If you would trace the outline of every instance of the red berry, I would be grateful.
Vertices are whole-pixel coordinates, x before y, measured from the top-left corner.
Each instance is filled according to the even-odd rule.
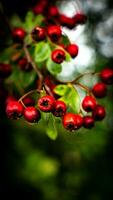
[[[26,34],[25,30],[22,28],[15,28],[14,30],[13,28],[12,34],[13,40],[16,42],[23,42],[24,38],[25,38]]]
[[[23,102],[26,107],[30,106],[34,106],[35,104],[34,100],[30,97],[25,97],[23,100]]]
[[[11,74],[12,70],[12,68],[10,64],[0,63],[0,78],[6,78]]]
[[[22,107],[24,106],[20,105],[22,104],[17,101],[9,101],[6,107],[6,113],[8,117],[8,118],[13,119],[17,119],[21,117],[23,113],[24,108]]]
[[[38,100],[38,107],[41,111],[46,112],[50,112],[54,109],[55,103],[55,99],[51,96],[47,95],[42,97]]]
[[[55,49],[52,53],[51,56],[52,60],[56,63],[61,64],[65,59],[65,52],[63,50],[59,49]]]
[[[83,118],[78,114],[76,114],[68,113],[64,115],[63,118],[63,124],[64,128],[65,128],[70,131],[73,131],[79,129],[81,127],[82,127],[83,122]]]
[[[57,25],[52,25],[47,28],[47,33],[50,38],[53,42],[57,42],[61,37],[62,34],[61,27]]]
[[[90,112],[94,110],[96,106],[96,100],[91,96],[87,96],[83,99],[82,104],[83,109],[87,112]]]
[[[105,84],[100,82],[100,83],[95,84],[92,90],[93,93],[95,97],[100,98],[105,97],[107,92],[107,88]]]
[[[57,17],[59,14],[58,8],[55,6],[50,6],[48,10],[48,15],[51,17]]]
[[[78,46],[75,44],[71,44],[67,46],[66,49],[69,54],[70,54],[72,58],[75,58],[78,54]]]
[[[33,40],[38,42],[39,41],[43,41],[46,37],[45,29],[41,27],[38,26],[34,28],[32,32],[32,36]]]
[[[85,24],[87,20],[87,16],[85,14],[81,13],[77,13],[74,17],[75,23],[78,24]]]
[[[41,117],[41,115],[39,111],[39,109],[38,111],[35,107],[29,106],[30,107],[26,107],[23,114],[25,119],[29,122],[34,123],[39,121]]]
[[[70,29],[74,28],[75,26],[75,19],[62,14],[59,16],[59,23],[63,26],[65,26],[69,28]]]
[[[11,96],[7,96],[5,102],[6,106],[10,101],[16,101],[15,97],[10,95]]]
[[[28,72],[32,70],[32,66],[30,62],[29,64],[26,58],[21,58],[18,62],[19,66],[22,71],[24,71]]]
[[[94,118],[91,116],[85,116],[83,119],[83,126],[88,129],[92,128],[94,125]]]
[[[54,108],[52,112],[54,116],[58,117],[62,117],[66,112],[66,105],[63,101],[57,100],[55,103],[55,104]]]
[[[107,68],[106,68],[102,70],[100,74],[101,79],[104,83],[110,85],[108,84],[113,84],[113,69]]]
[[[34,6],[32,10],[35,15],[42,14],[43,14],[45,9],[45,5],[44,5],[40,3],[38,3],[38,4]]]
[[[100,121],[104,119],[106,114],[105,109],[103,106],[99,105],[97,105],[94,110],[92,114],[93,118],[97,121]]]

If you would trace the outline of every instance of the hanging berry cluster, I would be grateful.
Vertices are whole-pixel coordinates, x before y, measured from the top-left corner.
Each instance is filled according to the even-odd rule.
[[[70,29],[86,23],[87,18],[86,15],[81,12],[77,13],[71,18],[61,13],[55,5],[51,5],[48,0],[42,0],[26,14],[25,22],[15,19],[18,21],[17,26],[13,26],[13,21],[11,21],[11,36],[12,46],[4,50],[3,55],[8,53],[9,60],[5,59],[0,64],[0,77],[5,87],[10,87],[6,96],[5,103],[6,109],[6,113],[9,119],[18,119],[22,116],[28,123],[37,123],[41,120],[45,120],[42,114],[48,115],[49,113],[50,120],[55,122],[55,120],[59,118],[65,129],[70,131],[74,131],[82,127],[89,129],[93,127],[96,121],[100,121],[103,120],[106,114],[105,108],[99,104],[98,99],[107,96],[107,86],[113,83],[113,70],[108,67],[104,68],[100,73],[89,73],[92,75],[97,75],[101,80],[91,88],[90,88],[80,83],[80,79],[88,73],[82,74],[70,82],[65,82],[57,80],[57,76],[62,70],[62,62],[68,62],[72,59],[76,58],[79,52],[79,48],[77,44],[71,43],[68,37],[62,32],[62,26],[65,26]],[[76,88],[76,86],[85,91],[87,95],[80,101],[80,96]],[[18,91],[19,92],[15,92],[15,86]],[[33,95],[37,93],[37,96]]]

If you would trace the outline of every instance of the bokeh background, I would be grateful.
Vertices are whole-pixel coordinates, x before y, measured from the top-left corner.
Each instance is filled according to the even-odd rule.
[[[99,100],[105,107],[107,111],[107,117],[100,123],[96,123],[96,126],[91,130],[82,129],[73,134],[66,131],[60,126],[58,128],[59,137],[54,141],[50,140],[45,133],[44,124],[40,123],[34,127],[27,124],[22,120],[16,121],[11,121],[7,119],[1,108],[0,109],[0,159],[0,199],[6,199],[7,194],[11,199],[29,198],[33,200],[37,199],[44,200],[56,200],[60,199],[65,200],[113,200],[113,87],[109,86],[108,95],[105,99]],[[77,73],[83,73],[87,71],[99,71],[106,66],[109,66],[113,68],[113,5],[111,0],[89,0],[73,1],[69,1],[59,1],[58,5],[62,12],[67,13],[67,15],[72,16],[75,11],[82,10],[88,15],[88,21],[86,25],[79,26],[77,29],[73,30],[64,29],[65,33],[70,37],[71,41],[76,42],[80,48],[80,53],[76,60],[71,63],[69,72],[65,70],[57,77],[67,79],[67,75],[70,71],[70,78]],[[26,10],[36,1],[28,0],[30,1],[9,0],[11,1],[2,0],[3,7],[9,18],[15,13],[17,13],[21,16],[25,15]],[[90,86],[96,82],[98,78],[89,76],[81,81],[89,86]],[[4,23],[3,22],[1,26],[2,28]]]

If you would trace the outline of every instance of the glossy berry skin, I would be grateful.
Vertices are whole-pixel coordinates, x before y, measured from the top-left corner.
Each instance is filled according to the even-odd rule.
[[[48,95],[41,97],[38,101],[38,107],[41,111],[46,112],[52,112],[52,111],[54,108],[55,104],[55,100],[52,96]]]
[[[18,62],[18,64],[21,70],[27,72],[31,71],[32,69],[32,65],[29,63],[28,62],[26,58],[21,58]]]
[[[106,114],[105,108],[103,106],[99,105],[97,105],[94,110],[92,114],[93,117],[96,121],[100,121],[104,119]]]
[[[13,119],[17,119],[21,117],[23,113],[24,108],[23,107],[21,103],[17,101],[9,101],[7,104],[6,109],[6,113],[8,117],[8,118]]]
[[[92,91],[95,97],[100,98],[102,98],[106,96],[107,92],[107,88],[105,84],[100,82],[100,83],[95,84],[93,88],[92,87]]]
[[[59,117],[61,117],[65,115],[66,111],[66,105],[63,101],[57,100],[55,103],[55,104],[54,108],[52,112],[54,116]]]
[[[34,100],[30,97],[25,97],[23,100],[23,102],[26,107],[30,106],[34,106],[35,104]]]
[[[78,54],[78,50],[79,50],[77,45],[75,44],[71,44],[66,47],[67,52],[71,55],[72,58],[75,58]]]
[[[65,59],[65,52],[63,50],[59,49],[55,49],[52,53],[51,56],[52,60],[56,63],[61,64]]]
[[[44,28],[38,26],[34,28],[31,34],[32,35],[32,39],[37,42],[40,41],[41,41],[45,40],[46,36],[46,33]]]
[[[75,19],[62,14],[60,14],[59,17],[59,22],[62,26],[66,26],[67,28],[72,29],[75,27]]]
[[[5,103],[6,105],[10,102],[12,101],[16,101],[16,98],[13,96],[10,95],[6,97]]]
[[[78,24],[85,24],[87,20],[87,16],[85,14],[81,13],[77,13],[74,17],[75,23]]]
[[[113,69],[107,68],[106,68],[102,70],[100,74],[100,77],[102,81],[103,82],[108,85],[113,84]]]
[[[90,112],[94,110],[96,106],[96,100],[91,96],[87,96],[83,99],[82,103],[82,107],[86,112]]]
[[[51,17],[57,17],[59,14],[58,8],[55,6],[50,6],[48,10],[48,15]]]
[[[24,38],[25,38],[26,34],[25,30],[22,28],[15,28],[14,30],[13,28],[12,34],[13,40],[18,43],[19,41],[19,43],[23,42]]]
[[[10,64],[0,63],[0,78],[6,78],[11,74],[12,70],[12,68]]]
[[[52,25],[48,27],[47,30],[47,34],[49,37],[53,42],[58,42],[61,37],[62,33],[62,31],[60,27],[61,26],[56,25]]]
[[[91,129],[93,126],[94,128],[94,118],[91,116],[86,116],[84,117],[83,118],[83,124],[84,128]]]
[[[83,121],[83,119],[79,114],[67,113],[63,116],[62,120],[64,128],[70,131],[73,131],[78,129],[82,127]]]
[[[32,106],[28,106],[30,107],[26,107],[24,110],[24,114],[23,112],[24,117],[26,120],[27,121],[31,123],[34,123],[39,121],[41,117],[41,113],[40,115],[39,109],[38,111],[35,107]]]

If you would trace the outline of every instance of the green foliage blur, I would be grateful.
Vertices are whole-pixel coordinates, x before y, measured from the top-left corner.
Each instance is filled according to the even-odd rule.
[[[28,198],[32,200],[38,199],[43,200],[56,200],[60,199],[65,200],[113,200],[113,125],[113,87],[109,86],[108,96],[100,101],[105,107],[107,111],[107,117],[102,122],[96,123],[95,127],[91,130],[82,129],[74,133],[69,132],[64,130],[61,124],[58,125],[58,138],[54,141],[49,139],[49,138],[45,133],[45,125],[41,120],[38,125],[33,126],[28,124],[23,120],[13,121],[7,119],[5,115],[0,112],[0,150],[1,155],[0,174],[0,199],[5,200],[7,195],[12,199]],[[98,52],[97,45],[98,41],[93,37],[94,30],[97,22],[102,20],[99,13],[89,12],[89,20],[86,29],[91,36],[91,46],[93,42],[93,48],[97,50],[98,53],[96,71],[101,70],[106,65],[113,67],[113,57],[107,58],[102,55]],[[108,12],[110,3],[104,12]]]

